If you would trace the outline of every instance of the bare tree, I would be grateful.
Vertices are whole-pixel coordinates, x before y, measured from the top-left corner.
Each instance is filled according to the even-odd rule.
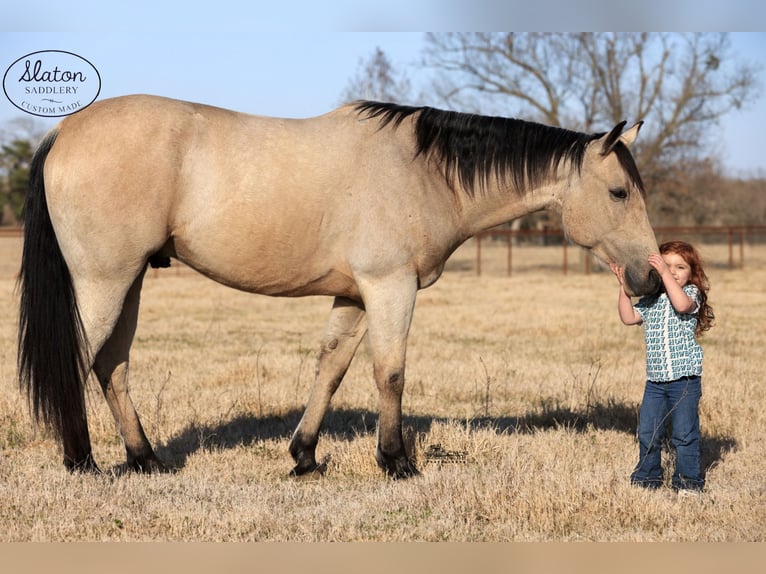
[[[634,33],[432,33],[427,35],[423,64],[438,71],[437,93],[447,105],[510,116],[522,116],[553,125],[590,132],[608,130],[621,120],[646,120],[635,151],[649,188],[681,162],[704,155],[713,143],[713,129],[722,116],[745,105],[757,97],[756,67],[736,61],[731,55],[728,34]]]
[[[360,60],[356,74],[350,81],[341,98],[342,103],[360,99],[396,102],[404,103],[409,99],[411,84],[404,73],[400,73],[395,70],[384,52],[381,48],[376,47],[375,51],[367,61]]]

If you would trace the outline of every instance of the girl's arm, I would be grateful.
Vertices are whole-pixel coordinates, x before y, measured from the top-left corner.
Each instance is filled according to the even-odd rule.
[[[625,325],[636,325],[641,324],[643,320],[640,314],[635,309],[630,298],[625,291],[624,286],[624,274],[623,270],[614,264],[610,264],[610,268],[617,277],[620,284],[618,299],[618,311],[620,318]]]
[[[671,271],[662,257],[658,254],[653,254],[649,256],[649,264],[658,271],[662,280],[669,299],[673,307],[678,313],[685,314],[694,312],[697,306],[696,302],[685,293],[682,288],[673,276]]]

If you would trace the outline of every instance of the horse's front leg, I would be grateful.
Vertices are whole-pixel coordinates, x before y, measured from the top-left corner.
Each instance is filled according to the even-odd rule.
[[[376,280],[365,286],[363,291],[369,326],[369,340],[373,357],[374,375],[380,398],[380,410],[376,459],[380,467],[392,478],[405,478],[419,474],[417,468],[405,450],[402,432],[402,397],[405,379],[406,344],[413,313],[417,288],[417,279],[413,275],[403,274]]]
[[[321,425],[333,395],[337,390],[362,338],[366,332],[366,316],[363,308],[359,303],[343,298],[336,298],[322,339],[316,368],[315,381],[305,412],[294,433],[289,448],[296,465],[290,473],[295,477],[318,471],[315,455]]]

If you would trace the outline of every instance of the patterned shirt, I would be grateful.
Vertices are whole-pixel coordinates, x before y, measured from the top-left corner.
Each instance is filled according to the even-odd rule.
[[[699,310],[699,287],[688,283],[682,290],[695,302],[696,307],[691,313],[681,314],[675,311],[666,293],[655,296],[643,296],[634,307],[643,319],[646,351],[646,376],[648,380],[658,382],[669,382],[685,376],[698,376],[702,374],[703,351],[695,338],[695,330],[697,323],[697,314]]]

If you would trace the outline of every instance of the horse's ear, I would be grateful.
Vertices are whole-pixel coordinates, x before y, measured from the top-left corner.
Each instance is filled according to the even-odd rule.
[[[634,142],[637,136],[639,131],[643,124],[643,121],[640,121],[635,124],[628,130],[621,135],[619,139],[628,147]]]
[[[619,123],[607,134],[601,137],[600,139],[601,144],[602,142],[601,155],[605,156],[609,154],[621,135],[623,129],[627,122],[624,120]]]
[[[630,129],[623,133],[622,130],[626,124],[626,121],[623,121],[618,124],[607,134],[603,136],[600,140],[602,144],[601,154],[605,156],[609,154],[618,140],[628,147],[634,142],[644,121],[640,121],[633,125]]]

